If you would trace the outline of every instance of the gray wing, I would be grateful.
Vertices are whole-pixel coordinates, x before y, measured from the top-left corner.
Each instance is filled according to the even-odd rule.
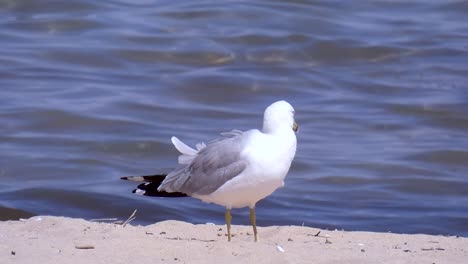
[[[191,163],[179,167],[168,175],[161,185],[157,190],[171,192],[181,192],[190,195],[194,194],[203,195],[212,193],[225,183],[238,175],[247,168],[247,161],[241,159],[240,154],[243,148],[246,132],[236,131],[226,133],[222,134],[224,138],[218,139],[210,142],[201,150],[198,153]]]

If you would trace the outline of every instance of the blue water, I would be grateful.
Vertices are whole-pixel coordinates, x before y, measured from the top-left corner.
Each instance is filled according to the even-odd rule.
[[[87,218],[116,217],[126,219],[134,209],[138,209],[136,223],[144,224],[171,219],[183,220],[195,223],[224,223],[224,208],[190,199],[152,199],[131,194],[134,184],[118,180],[120,176],[148,174],[176,166],[177,152],[169,142],[172,134],[191,144],[212,139],[226,130],[260,128],[265,107],[276,100],[285,99],[294,106],[300,128],[297,154],[284,187],[256,205],[258,225],[304,225],[317,227],[388,232],[468,235],[468,5],[466,1],[245,1],[62,1],[0,1],[0,216],[2,220],[37,214],[47,214]],[[233,211],[234,224],[248,224],[248,209]]]

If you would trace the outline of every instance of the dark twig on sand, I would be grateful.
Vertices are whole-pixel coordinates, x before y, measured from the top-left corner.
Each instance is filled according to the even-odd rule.
[[[95,247],[91,245],[85,245],[81,246],[75,246],[76,249],[94,249]]]

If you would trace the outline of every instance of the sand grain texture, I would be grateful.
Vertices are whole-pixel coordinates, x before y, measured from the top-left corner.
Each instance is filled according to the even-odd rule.
[[[235,234],[231,243],[226,241],[224,225],[197,225],[176,221],[166,221],[147,226],[136,226],[128,225],[124,227],[115,224],[91,222],[79,219],[45,216],[36,217],[21,221],[12,221],[0,222],[0,263],[140,263],[359,263],[464,263],[468,258],[468,238],[424,235],[405,235],[385,233],[330,231],[306,227],[290,226],[259,227],[260,242],[255,243],[251,234],[251,227],[234,225],[232,229]]]

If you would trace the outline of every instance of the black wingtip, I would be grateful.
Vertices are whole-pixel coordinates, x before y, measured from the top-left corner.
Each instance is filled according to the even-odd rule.
[[[120,177],[121,180],[126,180],[136,182],[149,182],[162,183],[162,182],[165,178],[168,175],[166,174],[155,174],[153,175],[135,176],[128,176]]]
[[[137,188],[132,191],[132,193],[145,196],[166,197],[186,197],[187,195],[183,193],[177,192],[170,193],[163,191],[158,191],[158,187],[160,186],[162,182],[165,178],[166,174],[154,174],[156,175],[136,176],[124,176],[119,179],[126,180],[136,182],[140,182]]]

